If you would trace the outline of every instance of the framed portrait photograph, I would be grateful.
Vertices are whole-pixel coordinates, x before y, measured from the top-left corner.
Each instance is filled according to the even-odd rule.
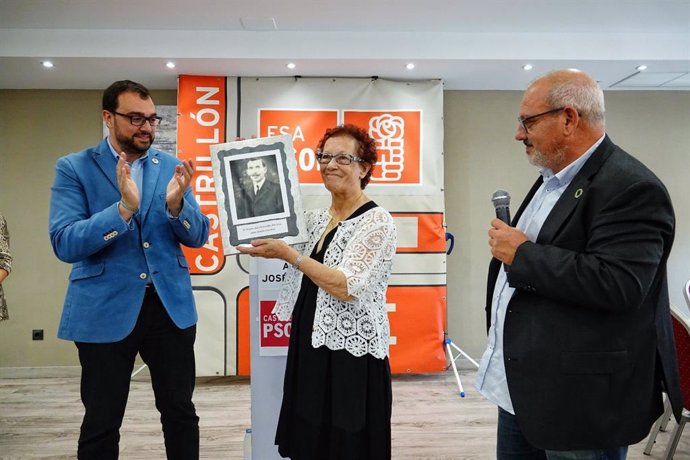
[[[252,239],[265,238],[284,239],[289,245],[306,241],[305,223],[293,145],[290,136],[275,136],[214,145],[210,147],[215,186],[224,251],[226,255],[237,253],[235,246],[249,243]]]

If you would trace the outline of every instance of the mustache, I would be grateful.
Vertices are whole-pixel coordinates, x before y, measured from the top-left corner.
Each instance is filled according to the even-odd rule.
[[[531,142],[526,139],[522,141],[524,145],[529,147],[533,146]]]

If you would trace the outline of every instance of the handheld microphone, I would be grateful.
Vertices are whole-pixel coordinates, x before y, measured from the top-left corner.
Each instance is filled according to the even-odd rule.
[[[511,220],[509,207],[510,201],[510,197],[509,193],[503,190],[498,190],[493,193],[491,200],[495,208],[496,217],[505,223],[509,225]]]
[[[505,223],[510,225],[510,212],[509,207],[510,201],[510,197],[509,193],[503,190],[498,190],[493,193],[491,200],[495,208],[496,217]],[[508,272],[508,266],[503,263],[503,267],[506,272]]]

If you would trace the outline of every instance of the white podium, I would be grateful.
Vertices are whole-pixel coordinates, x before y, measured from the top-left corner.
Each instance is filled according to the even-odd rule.
[[[289,325],[285,331],[285,324],[273,321],[266,316],[278,294],[282,280],[280,276],[284,271],[285,261],[251,258],[249,279],[250,297],[251,385],[252,458],[263,460],[281,459],[274,442],[278,417],[282,400],[283,380],[286,361],[286,348],[277,345],[286,341]]]

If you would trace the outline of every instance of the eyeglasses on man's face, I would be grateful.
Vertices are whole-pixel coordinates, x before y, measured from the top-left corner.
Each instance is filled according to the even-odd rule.
[[[145,117],[141,115],[131,115],[120,113],[114,110],[112,113],[129,119],[131,124],[135,126],[140,127],[144,125],[148,121],[151,127],[155,127],[159,125],[162,120],[162,117],[155,115],[149,117]]]
[[[336,163],[340,165],[349,165],[353,162],[364,162],[361,158],[348,154],[339,154],[333,155],[333,154],[317,152],[316,156],[317,160],[321,165],[328,165],[331,161],[331,160],[335,159]]]
[[[562,107],[553,109],[533,115],[526,117],[517,117],[518,122],[519,124],[525,132],[528,132],[528,127],[532,125],[538,118],[546,115],[556,113],[565,110],[566,107]]]

